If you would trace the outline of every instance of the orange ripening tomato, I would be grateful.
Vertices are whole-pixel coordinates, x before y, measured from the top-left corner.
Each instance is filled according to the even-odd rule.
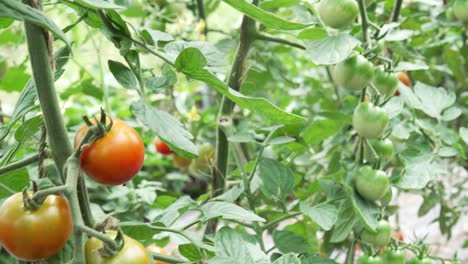
[[[405,72],[399,72],[399,76],[398,76],[400,81],[406,86],[410,87],[411,86],[411,82],[409,77],[407,73]]]
[[[404,240],[403,234],[400,231],[394,230],[392,232],[392,237],[401,241],[405,241]]]
[[[162,248],[154,244],[150,244],[152,245],[147,246],[147,250],[150,252],[151,252],[163,255],[167,255],[166,249],[165,251],[164,248]],[[169,263],[165,262],[159,260],[155,260],[155,264],[167,264]]]
[[[118,185],[129,181],[138,173],[144,162],[144,145],[142,140],[137,131],[128,125],[124,121],[117,119],[113,119],[113,125],[110,131],[90,145],[84,147],[80,157],[81,167],[87,175],[99,183],[111,185]],[[76,135],[74,145],[76,149],[82,139],[85,135],[88,128],[86,124],[78,130]]]
[[[70,208],[67,201],[61,195],[49,195],[38,209],[33,211],[29,210],[23,205],[23,193],[16,193],[7,199],[0,207],[0,242],[6,250],[17,258],[26,261],[35,261],[44,260],[54,255],[60,251],[66,243],[72,231],[72,217]]]
[[[166,143],[162,141],[158,138],[157,137],[154,141],[154,144],[157,151],[158,152],[163,155],[169,155],[174,153]]]

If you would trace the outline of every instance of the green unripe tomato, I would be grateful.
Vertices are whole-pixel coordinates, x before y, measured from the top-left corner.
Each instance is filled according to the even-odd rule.
[[[365,138],[370,139],[374,139],[378,138],[382,136],[388,123],[389,119],[387,114],[384,110],[377,106],[375,106],[370,102],[363,102],[358,105],[355,110],[353,116],[353,126],[359,135]]]
[[[408,262],[408,264],[433,264],[432,260],[428,259],[430,258],[424,258],[420,259],[417,257],[415,257],[411,259]]]
[[[384,171],[378,170],[373,170],[370,166],[366,165],[366,166],[361,167],[358,171],[355,176],[355,184],[357,192],[364,198],[371,201],[375,201],[383,197],[389,188],[389,180],[387,176]]]
[[[384,195],[380,200],[382,206],[387,206],[391,201],[393,193],[391,188],[388,188],[386,193]]]
[[[393,156],[394,148],[392,141],[390,139],[386,138],[387,139],[379,140],[369,140],[369,142],[372,147],[380,159],[386,161],[391,160]],[[368,146],[365,150],[365,159],[368,161],[374,161],[375,157],[372,151]]]
[[[397,89],[399,80],[395,75],[390,73],[384,72],[377,68],[374,74],[374,79],[373,81],[374,85],[379,92],[379,93],[385,97],[389,97],[393,95]]]
[[[359,8],[357,2],[354,0],[321,0],[318,7],[317,11],[321,19],[326,26],[338,29],[351,25],[357,16],[359,12]]]
[[[391,228],[390,224],[386,221],[385,220],[381,220],[378,224],[375,232],[364,229],[360,236],[362,241],[371,245],[375,248],[381,248],[388,244],[390,242],[392,229]]]
[[[383,264],[405,264],[405,255],[399,250],[392,250],[388,249],[383,253],[382,260]]]
[[[375,257],[367,255],[364,255],[359,258],[357,263],[360,264],[382,264],[382,261],[380,257],[379,256],[375,256]]]
[[[455,17],[459,20],[463,22],[468,22],[468,0],[455,0],[455,2],[453,4],[453,9]]]
[[[336,83],[342,87],[348,90],[353,91],[358,91],[364,88],[369,84],[373,77],[374,72],[372,63],[365,58],[361,55],[356,54],[349,57],[335,66],[334,75]]]

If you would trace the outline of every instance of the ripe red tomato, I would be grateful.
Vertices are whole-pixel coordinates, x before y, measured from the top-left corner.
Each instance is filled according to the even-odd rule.
[[[152,244],[146,247],[148,251],[163,255],[167,255],[166,249],[165,251],[164,248],[162,248],[154,244]],[[169,263],[161,261],[156,259],[154,264],[167,264]]]
[[[399,79],[404,85],[409,87],[411,86],[411,82],[409,77],[407,73],[405,72],[399,72],[399,76],[398,74]]]
[[[72,217],[69,205],[63,197],[58,195],[49,195],[37,210],[31,211],[25,208],[23,204],[23,197],[22,193],[16,193],[5,201],[0,207],[0,242],[6,250],[17,258],[26,261],[35,261],[44,260],[54,255],[62,249],[71,234],[72,228]]]
[[[89,177],[102,184],[115,185],[122,184],[132,179],[138,172],[143,165],[144,157],[144,145],[142,140],[137,131],[127,125],[124,121],[117,119],[113,119],[113,125],[110,131],[102,137],[96,140],[93,144],[84,147],[80,157],[81,167]],[[79,143],[86,133],[88,127],[85,125],[78,130],[76,135],[74,144],[76,149]]]
[[[85,246],[86,264],[151,264],[151,257],[144,246],[139,242],[125,235],[124,236],[124,247],[115,256],[109,257],[104,257],[99,253],[99,249],[103,248],[103,242],[96,238],[91,238],[87,241]],[[113,238],[117,235],[117,231],[108,231],[107,234]]]
[[[169,155],[174,153],[166,143],[162,141],[158,138],[157,137],[154,141],[154,144],[156,149],[160,154],[165,155]]]

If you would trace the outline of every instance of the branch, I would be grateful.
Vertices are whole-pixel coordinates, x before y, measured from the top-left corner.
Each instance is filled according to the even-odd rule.
[[[207,23],[206,14],[204,6],[203,0],[197,0],[197,7],[198,11],[199,21],[203,21],[204,23],[203,35],[206,37],[208,32],[208,27]]]
[[[259,33],[255,36],[257,40],[261,40],[273,42],[283,44],[300,49],[305,50],[306,48],[306,47],[300,44],[294,42],[279,38],[277,38]]]
[[[368,34],[368,28],[369,24],[368,19],[366,8],[366,6],[364,0],[357,0],[358,2],[361,17],[361,21],[363,40],[367,43],[368,47],[369,48],[372,46],[370,38]]]
[[[39,154],[36,154],[32,156],[22,160],[11,163],[1,168],[0,169],[0,176],[7,173],[23,167],[27,166],[36,162],[39,160]]]
[[[392,12],[392,19],[391,17],[392,22],[397,22],[399,18],[400,13],[403,0],[396,0],[394,8]]]

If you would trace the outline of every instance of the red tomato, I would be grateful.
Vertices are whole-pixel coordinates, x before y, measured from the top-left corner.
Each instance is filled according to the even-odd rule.
[[[166,143],[162,141],[158,138],[157,137],[154,141],[155,147],[158,152],[163,155],[169,155],[174,153]]]
[[[411,86],[411,82],[409,77],[407,73],[405,72],[399,72],[399,79],[404,85],[409,87]]]
[[[37,261],[46,259],[54,255],[62,249],[71,234],[72,228],[72,217],[69,205],[63,197],[58,195],[49,195],[37,210],[31,211],[25,208],[23,204],[23,197],[22,193],[16,193],[5,201],[0,207],[0,242],[6,250],[17,258],[26,261]]]
[[[89,177],[102,184],[115,185],[122,184],[132,179],[138,172],[143,165],[144,157],[144,145],[142,140],[137,131],[127,125],[124,121],[117,119],[113,119],[113,125],[110,131],[102,137],[96,140],[93,144],[84,147],[80,157],[81,167]],[[79,143],[86,133],[88,127],[85,125],[78,130],[75,139],[75,149]]]

